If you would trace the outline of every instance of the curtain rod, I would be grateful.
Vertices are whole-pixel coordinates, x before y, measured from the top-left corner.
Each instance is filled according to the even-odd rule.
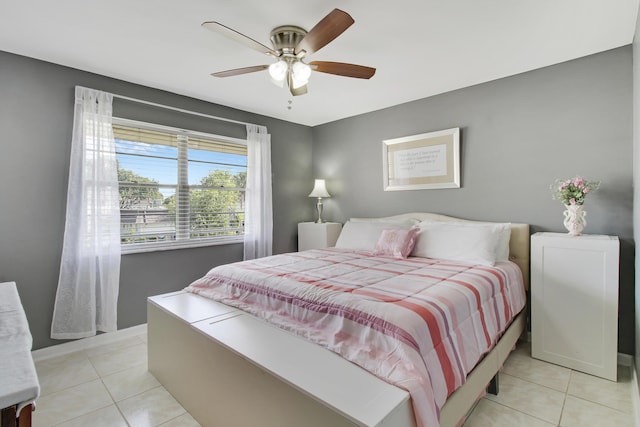
[[[143,104],[174,111],[182,113],[189,114],[212,119],[222,121],[243,125],[256,125],[256,124],[229,119],[188,110],[147,101],[143,100],[120,95],[112,94],[113,97],[124,100]]]

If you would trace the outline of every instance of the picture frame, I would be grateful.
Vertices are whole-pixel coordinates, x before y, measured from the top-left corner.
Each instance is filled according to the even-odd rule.
[[[460,188],[460,128],[452,128],[444,130],[385,140],[382,141],[383,157],[383,179],[384,191],[391,191]]]

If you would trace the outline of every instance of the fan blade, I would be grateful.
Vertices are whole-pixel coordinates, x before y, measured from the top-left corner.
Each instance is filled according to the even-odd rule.
[[[376,70],[375,68],[346,63],[318,61],[309,62],[310,67],[315,71],[332,74],[349,77],[365,79],[369,79],[375,74]]]
[[[264,70],[269,68],[269,65],[257,65],[259,66],[254,66],[228,70],[214,73],[210,74],[215,77],[227,77],[245,74]]]
[[[225,36],[261,53],[278,58],[278,54],[275,51],[247,36],[236,31],[217,22],[212,21],[208,21],[201,24],[203,27],[211,31]]]
[[[349,14],[339,9],[334,9],[311,29],[306,35],[298,44],[295,49],[295,53],[300,57],[307,56],[319,50],[336,38],[355,22]]]

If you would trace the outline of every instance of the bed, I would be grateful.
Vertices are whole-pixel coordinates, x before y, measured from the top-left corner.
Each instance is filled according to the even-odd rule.
[[[352,218],[343,229],[335,248],[279,255],[266,259],[217,267],[182,291],[153,297],[148,299],[149,370],[203,426],[390,426],[459,425],[497,372],[526,327],[524,290],[528,287],[529,229],[527,224],[483,223],[428,213],[412,213],[375,219]],[[435,306],[441,317],[423,313],[426,306]],[[460,326],[449,326],[450,320],[460,317]],[[489,296],[481,304],[479,294]],[[310,267],[302,272],[296,269],[300,266]],[[448,336],[439,329],[453,331]],[[409,253],[406,243],[411,240]]]

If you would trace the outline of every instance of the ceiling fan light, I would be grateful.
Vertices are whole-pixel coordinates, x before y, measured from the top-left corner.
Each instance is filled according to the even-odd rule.
[[[271,77],[274,81],[279,82],[284,82],[288,70],[288,66],[285,61],[279,60],[269,66],[268,70]]]
[[[285,86],[285,80],[276,80],[272,78],[271,77],[271,82],[276,86],[280,88],[284,88]]]
[[[292,64],[292,74],[293,80],[298,82],[302,82],[301,86],[302,85],[307,84],[309,80],[311,73],[311,67],[308,65],[300,61],[297,61]]]
[[[293,77],[291,83],[293,88],[296,89],[300,88],[306,85],[308,83],[304,81],[297,80],[294,78]]]

